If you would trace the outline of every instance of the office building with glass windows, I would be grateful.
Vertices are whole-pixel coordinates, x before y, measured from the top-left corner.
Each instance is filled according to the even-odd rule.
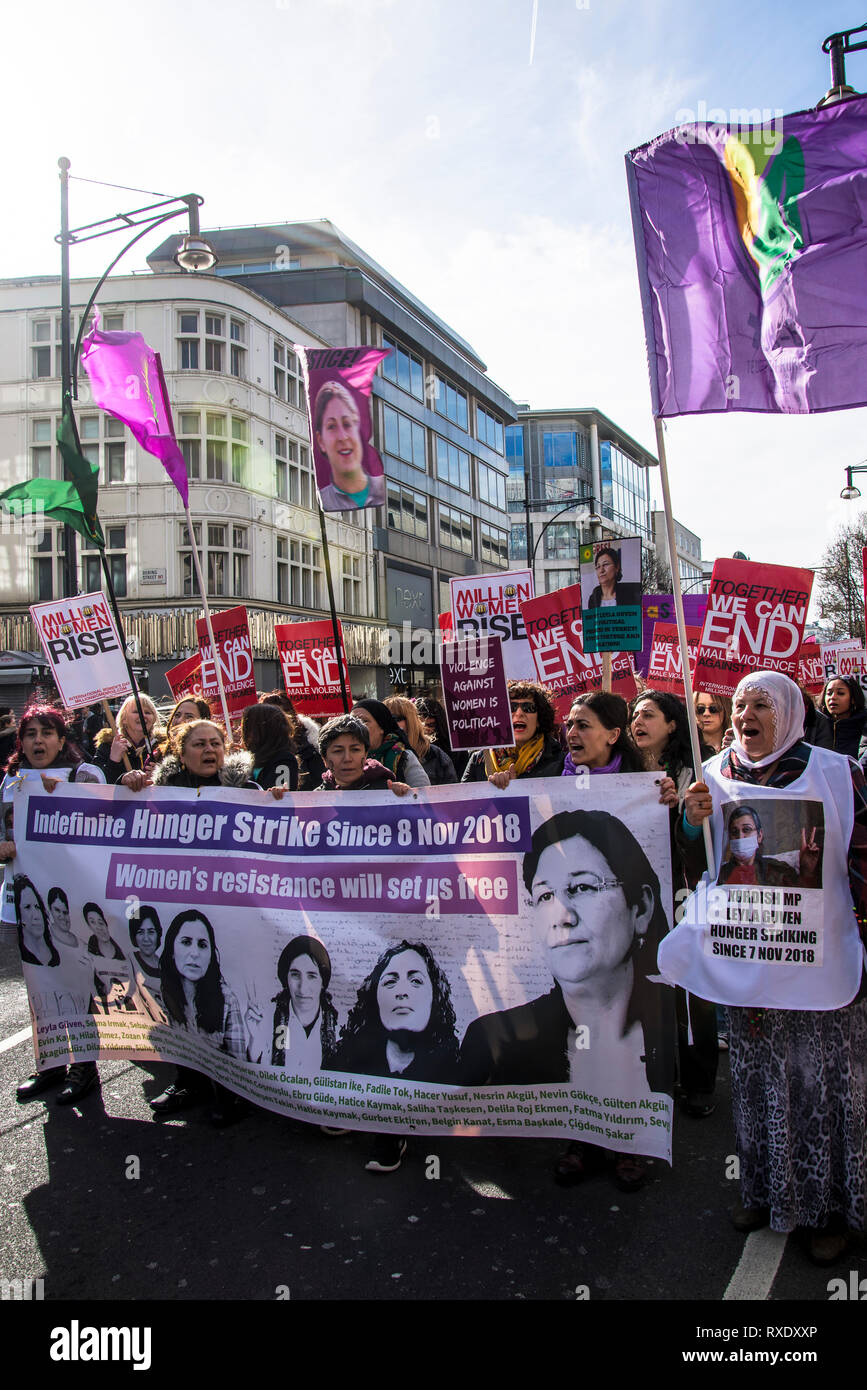
[[[512,565],[527,564],[528,551],[527,536],[529,511],[530,561],[539,594],[579,582],[579,548],[583,542],[603,537],[639,536],[646,551],[658,550],[659,539],[652,522],[651,482],[658,460],[604,414],[594,409],[534,409],[519,403],[517,422],[506,429],[506,450],[509,472],[507,488],[511,524],[509,554]],[[668,557],[664,539],[659,555]]]

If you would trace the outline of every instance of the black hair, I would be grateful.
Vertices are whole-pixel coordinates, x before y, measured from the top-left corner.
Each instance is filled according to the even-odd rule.
[[[552,846],[576,837],[583,838],[600,853],[620,880],[627,905],[633,907],[640,906],[648,889],[653,899],[653,908],[646,933],[632,944],[633,983],[624,1026],[624,1034],[636,1020],[641,1024],[645,1047],[644,1061],[650,1090],[671,1092],[673,1077],[673,1050],[672,1029],[665,1027],[674,1002],[660,991],[665,989],[649,978],[658,973],[657,955],[659,946],[668,929],[659,880],[643,849],[627,825],[607,812],[578,810],[557,813],[539,826],[533,834],[530,848],[523,859],[523,876],[526,889],[530,893],[542,853]]]
[[[684,702],[670,692],[648,689],[634,697],[629,706],[630,725],[633,720],[638,704],[650,699],[658,708],[667,722],[674,722],[676,728],[670,733],[659,760],[667,775],[677,781],[680,772],[686,767],[692,769],[693,761],[687,713]],[[712,750],[707,750],[707,756],[712,756]],[[694,770],[700,774],[701,768]]]
[[[100,915],[104,922],[108,925],[105,912],[101,906],[94,902],[87,902],[82,909],[82,916],[85,921],[90,913],[95,912]]]
[[[428,1026],[418,1034],[417,1051],[444,1049],[451,1060],[457,1062],[458,1050],[456,1031],[456,1020],[448,979],[437,964],[429,948],[423,943],[404,940],[397,945],[389,948],[380,956],[371,972],[360,986],[357,997],[342,1031],[340,1041],[341,1053],[348,1045],[354,1049],[369,1044],[374,1045],[387,1036],[381,1020],[377,996],[378,985],[388,965],[395,957],[408,951],[414,951],[424,960],[432,988],[432,1001]]]
[[[349,735],[359,740],[363,745],[366,752],[370,750],[370,733],[364,721],[351,714],[342,714],[330,719],[320,730],[318,744],[320,754],[323,758],[329,745],[339,737]]]
[[[49,891],[47,897],[47,903],[49,911],[56,901],[62,901],[69,912],[69,901],[66,892],[60,887],[52,887]]]
[[[13,880],[13,894],[16,919],[18,926],[19,944],[22,962],[35,965],[45,964],[29,953],[24,946],[20,907],[22,894],[28,890],[34,895],[43,923],[43,938],[49,951],[48,965],[54,967],[60,965],[60,956],[50,936],[47,911],[41,896],[30,879],[24,875],[18,873]]]
[[[853,677],[833,676],[826,682],[822,692],[819,707],[822,713],[829,718],[833,718],[828,710],[825,702],[828,686],[835,681],[840,681],[846,686],[850,694],[850,708],[845,718],[865,710],[865,697],[864,692],[858,680]]]
[[[529,698],[533,701],[537,717],[539,733],[545,736],[551,735],[554,731],[556,723],[556,709],[551,689],[536,681],[521,679],[508,679],[507,684],[508,695],[510,702]]]
[[[132,945],[137,948],[138,942],[138,937],[142,924],[146,921],[150,921],[156,931],[158,946],[161,942],[163,934],[159,918],[155,908],[148,905],[141,905],[135,915],[129,919],[128,929]]]
[[[611,757],[621,756],[621,771],[627,773],[645,770],[643,759],[634,744],[629,733],[629,708],[624,698],[614,693],[596,690],[580,694],[573,699],[571,709],[578,705],[583,706],[593,712],[607,730],[619,729],[618,741],[611,747]]]
[[[171,1020],[179,1024],[186,1024],[186,1006],[182,978],[174,960],[175,940],[184,926],[193,921],[204,923],[211,948],[211,956],[205,975],[195,984],[194,1003],[197,1028],[207,1033],[222,1033],[224,1020],[224,998],[219,958],[212,926],[203,913],[196,909],[187,909],[174,918],[167,932],[161,959],[161,991],[163,1002]]]
[[[333,1059],[337,1043],[337,1012],[328,989],[332,971],[330,958],[324,945],[314,937],[302,935],[292,939],[282,951],[278,961],[277,974],[283,989],[271,1000],[275,1004],[274,1023],[274,1041],[272,1045],[272,1065],[285,1065],[285,1049],[277,1047],[277,1029],[290,1020],[291,994],[289,987],[289,972],[293,962],[305,954],[316,964],[321,980],[320,1003],[320,1030],[323,1064]]]
[[[622,579],[622,568],[621,551],[608,545],[601,545],[595,552],[593,562],[595,568],[596,562],[600,555],[607,555],[611,558],[617,569],[615,582],[620,583]]]

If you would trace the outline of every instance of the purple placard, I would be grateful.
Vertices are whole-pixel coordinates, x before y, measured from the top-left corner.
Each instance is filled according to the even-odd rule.
[[[636,671],[645,678],[648,672],[653,639],[653,629],[656,622],[675,624],[676,618],[673,594],[645,594],[642,598],[642,651],[633,653],[633,661]],[[686,625],[702,627],[708,599],[707,594],[686,594],[683,598]]]
[[[151,901],[189,905],[212,904],[250,908],[251,896],[257,907],[308,912],[396,913],[423,914],[433,898],[448,904],[448,912],[466,915],[517,915],[519,908],[516,860],[493,859],[435,862],[428,858],[417,861],[386,861],[359,872],[356,864],[344,870],[336,859],[277,864],[266,859],[201,860],[199,856],[174,856],[168,870],[162,857],[112,853],[106,885],[106,899],[123,901],[139,876],[145,884],[149,875],[162,868],[161,885],[152,878],[146,889]]]
[[[451,746],[454,751],[473,751],[497,747],[511,747],[514,743],[501,637],[480,636],[465,638],[456,638],[442,644],[441,672],[444,702]]]
[[[531,836],[528,800],[522,797],[510,801],[509,810],[516,817],[505,832],[501,799],[475,800],[471,814],[461,803],[368,807],[351,798],[334,805],[308,806],[306,796],[297,801],[288,797],[277,805],[268,805],[255,793],[246,804],[208,798],[206,788],[197,799],[179,796],[168,802],[130,794],[93,808],[83,808],[80,800],[58,794],[32,795],[28,807],[27,838],[48,843],[56,841],[150,851],[165,848],[234,850],[284,859],[290,856],[301,861],[323,855],[387,857],[398,847],[436,853],[489,853],[495,849],[528,850]],[[128,856],[129,866],[123,871],[121,885],[129,891],[165,887],[163,859],[148,860],[144,877],[135,875],[135,856]]]

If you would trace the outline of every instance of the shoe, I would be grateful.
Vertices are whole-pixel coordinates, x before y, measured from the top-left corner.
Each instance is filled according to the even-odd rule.
[[[149,1102],[150,1107],[157,1116],[172,1114],[191,1108],[202,1103],[204,1096],[200,1093],[177,1083],[171,1083],[164,1092]]]
[[[381,1135],[376,1138],[372,1157],[365,1163],[365,1169],[370,1172],[377,1173],[389,1173],[397,1170],[400,1166],[407,1147],[406,1140],[392,1135]]]
[[[61,1105],[75,1104],[96,1087],[99,1081],[97,1066],[95,1061],[80,1063],[74,1063],[69,1068],[65,1085],[56,1097],[56,1104]]]
[[[812,1263],[818,1266],[830,1266],[843,1256],[849,1245],[848,1235],[844,1232],[830,1232],[826,1230],[815,1230],[810,1232],[808,1244],[808,1256]]]
[[[246,1101],[230,1092],[231,1099],[223,1099],[211,1110],[209,1118],[212,1126],[219,1129],[228,1128],[240,1121],[248,1115],[250,1107]]]
[[[649,1169],[647,1161],[642,1155],[622,1154],[616,1158],[614,1168],[614,1182],[619,1190],[625,1192],[634,1192],[644,1186],[649,1176]]]
[[[563,1186],[571,1186],[576,1185],[584,1180],[588,1173],[585,1146],[577,1141],[572,1141],[556,1161],[554,1167],[554,1177],[557,1184]]]
[[[329,1139],[334,1139],[346,1136],[351,1132],[349,1129],[335,1126],[321,1125],[319,1127],[320,1132]]]
[[[55,1066],[36,1073],[19,1083],[16,1089],[16,1098],[20,1103],[34,1098],[43,1092],[63,1082],[66,1078],[66,1066]]]
[[[685,1099],[685,1113],[694,1118],[706,1118],[713,1114],[716,1108],[715,1103],[709,1094],[704,1093],[688,1093]]]
[[[728,1052],[730,1049],[728,1036],[721,1034],[718,1037],[718,1050],[721,1052]]]
[[[770,1221],[770,1210],[766,1207],[746,1208],[739,1202],[731,1209],[730,1218],[735,1229],[743,1233],[748,1233],[768,1226]]]

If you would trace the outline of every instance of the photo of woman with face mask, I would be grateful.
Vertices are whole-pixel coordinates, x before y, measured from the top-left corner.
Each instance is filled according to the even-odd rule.
[[[802,829],[798,868],[782,859],[766,856],[763,851],[765,834],[760,814],[754,806],[744,804],[731,811],[728,823],[728,854],[721,866],[717,881],[719,885],[789,887],[822,887],[819,875],[820,851],[815,827],[809,830]]]

